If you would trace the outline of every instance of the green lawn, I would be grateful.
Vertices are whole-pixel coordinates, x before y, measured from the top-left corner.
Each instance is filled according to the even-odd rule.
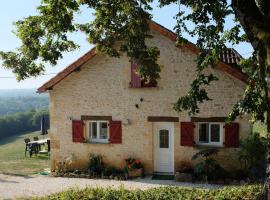
[[[18,136],[14,136],[6,138],[0,140],[0,173],[12,174],[17,175],[22,175],[22,176],[34,174],[47,168],[49,168],[49,160],[47,155],[41,155],[37,156],[33,155],[31,159],[29,156],[29,152],[25,158],[25,154],[24,156],[25,147],[24,138],[30,138],[32,141],[34,136],[39,136],[37,137],[42,138],[44,137],[40,135],[40,132],[35,132],[31,133]],[[49,136],[44,136],[47,137]]]

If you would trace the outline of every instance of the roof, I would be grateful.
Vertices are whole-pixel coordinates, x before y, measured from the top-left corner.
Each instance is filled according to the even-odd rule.
[[[243,58],[235,49],[231,48],[226,48],[228,49],[223,50],[220,56],[220,59],[224,62],[228,64],[239,64],[240,60]]]
[[[37,90],[38,93],[42,93],[53,88],[53,87],[65,78],[75,71],[78,71],[82,65],[89,61],[91,59],[97,54],[96,52],[96,48],[94,47],[89,51],[85,54],[56,75],[40,87]],[[221,61],[218,62],[217,68],[234,77],[246,83],[248,82],[248,77],[238,69],[236,68],[234,64],[238,62],[241,58],[241,56],[236,50],[232,49],[228,49],[228,50],[223,52],[221,56]],[[177,36],[175,33],[159,24],[153,21],[149,21],[149,25],[150,29],[155,31],[175,42],[177,38]],[[191,42],[187,42],[179,47],[179,48],[183,48],[188,50],[194,53],[194,54],[198,54],[199,50],[197,46]]]

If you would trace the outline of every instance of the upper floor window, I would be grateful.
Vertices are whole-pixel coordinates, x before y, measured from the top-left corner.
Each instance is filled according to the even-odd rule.
[[[207,145],[222,145],[223,137],[223,124],[221,123],[207,123],[201,122],[203,123],[198,123],[197,130],[197,142],[198,144]]]
[[[108,121],[89,121],[88,126],[88,132],[90,141],[93,142],[107,143],[108,141],[109,134],[108,127]]]
[[[148,82],[142,79],[140,75],[137,72],[137,71],[139,67],[139,66],[136,62],[132,61],[131,62],[131,80],[130,85],[132,88],[136,88],[151,87],[155,87],[157,86],[157,82],[156,81],[152,82]]]

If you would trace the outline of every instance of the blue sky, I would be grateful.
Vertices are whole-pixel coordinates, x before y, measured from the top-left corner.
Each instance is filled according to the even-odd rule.
[[[20,42],[12,32],[14,29],[13,22],[28,16],[36,13],[35,9],[39,4],[39,0],[11,0],[7,1],[2,1],[0,8],[0,50],[8,51],[13,50],[20,46]],[[64,55],[63,59],[59,61],[57,65],[53,67],[47,65],[46,73],[51,75],[46,75],[35,78],[30,78],[20,82],[17,82],[14,76],[11,71],[6,70],[0,67],[0,89],[15,89],[36,88],[40,86],[55,75],[51,73],[57,73],[67,66],[90,49],[93,46],[87,42],[84,34],[80,33],[72,34],[72,38],[80,45],[80,49],[70,53]],[[154,5],[153,15],[153,19],[157,22],[166,27],[172,30],[175,25],[175,21],[172,17],[177,13],[178,9],[177,6],[168,6],[161,9],[155,6]],[[252,49],[249,44],[241,44],[243,45],[233,46],[238,52],[244,56],[249,56]],[[92,19],[92,15],[83,11],[80,15],[76,16],[76,20],[82,22],[87,21]],[[187,37],[190,41],[194,42],[196,41],[192,38]],[[230,22],[227,23],[230,25]]]

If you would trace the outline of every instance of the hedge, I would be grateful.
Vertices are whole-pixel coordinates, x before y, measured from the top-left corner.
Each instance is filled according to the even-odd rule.
[[[128,190],[121,187],[119,189],[105,188],[87,188],[82,190],[78,189],[70,189],[66,191],[54,194],[46,197],[42,197],[34,198],[32,199],[39,200],[74,200],[78,199],[83,200],[119,200],[117,199],[126,200],[189,200],[248,200],[257,199],[261,195],[262,189],[262,185],[246,185],[244,186],[232,186],[224,187],[220,189],[199,189],[188,187],[162,187],[145,190]]]

